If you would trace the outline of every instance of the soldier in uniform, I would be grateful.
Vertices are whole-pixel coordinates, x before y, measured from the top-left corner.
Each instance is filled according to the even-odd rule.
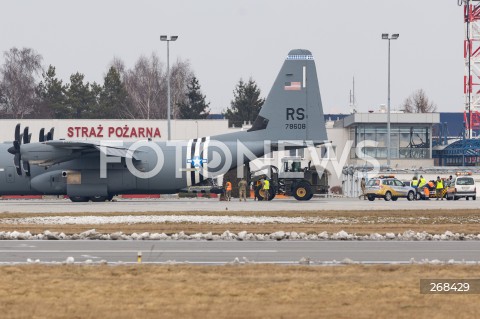
[[[364,177],[362,177],[361,182],[361,189],[362,193],[359,197],[360,200],[363,197],[365,201],[367,199],[366,192],[366,182]]]
[[[238,184],[239,192],[239,201],[243,200],[241,199],[243,198],[246,203],[246,199],[247,183],[246,181],[243,177]]]

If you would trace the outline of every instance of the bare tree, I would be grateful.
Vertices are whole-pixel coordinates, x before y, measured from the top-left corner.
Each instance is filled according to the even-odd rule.
[[[428,113],[435,112],[437,108],[435,104],[431,101],[429,99],[426,95],[423,89],[419,89],[411,94],[404,102],[403,106],[404,112],[409,113]]]
[[[179,59],[176,63],[172,66],[170,74],[171,96],[172,118],[179,118],[179,105],[186,102],[186,98],[188,91],[188,84],[193,77],[193,73],[191,70],[190,65],[188,61],[183,61]]]
[[[0,69],[0,92],[2,92],[1,107],[5,117],[20,119],[32,113],[36,104],[36,93],[35,95],[36,81],[35,76],[39,76],[42,71],[41,63],[43,58],[32,49],[28,48],[19,49],[14,47],[4,53],[5,62]]]
[[[157,55],[153,53],[149,58],[141,56],[136,63],[133,69],[123,71],[123,80],[133,107],[131,117],[147,119],[154,118],[166,118],[166,89],[165,76],[163,70],[163,65],[160,61]]]
[[[167,118],[167,78],[166,69],[155,52],[149,57],[141,56],[132,69],[127,69],[123,61],[116,57],[110,64],[120,73],[122,81],[128,94],[129,103],[129,107],[124,110],[126,118],[141,118],[145,119],[154,118]],[[177,60],[170,70],[172,118],[178,118],[178,104],[184,102],[187,90],[187,86],[193,75],[188,61]]]
[[[114,57],[108,68],[109,69],[112,67],[114,67],[119,73],[121,77],[122,82],[124,73],[125,75],[126,69],[124,61],[117,57]]]

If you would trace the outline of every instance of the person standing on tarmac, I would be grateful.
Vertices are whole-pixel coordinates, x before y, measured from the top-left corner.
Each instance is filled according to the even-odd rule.
[[[417,190],[418,192],[419,181],[416,176],[414,176],[411,182],[411,187],[415,189],[415,198],[416,200]]]
[[[247,183],[246,181],[243,177],[238,184],[239,190],[239,201],[243,200],[241,199],[243,198],[246,203],[246,199]]]
[[[362,177],[361,182],[361,189],[362,193],[359,197],[360,200],[363,197],[365,201],[367,199],[366,192],[366,184],[365,179],[366,178]]]
[[[444,185],[445,187],[452,186],[453,181],[453,177],[451,174],[448,179],[445,181],[445,185]]]
[[[417,192],[421,192],[419,193],[422,194],[422,192],[427,183],[426,179],[422,176],[424,175],[420,175],[419,179],[419,183],[417,188]],[[426,196],[425,192],[424,194],[423,192],[424,199],[426,199],[430,196]]]
[[[269,195],[270,183],[268,179],[265,179],[263,183],[264,196],[264,200],[268,201],[269,199]]]
[[[436,200],[439,200],[440,197],[442,201],[443,199],[443,182],[440,177],[441,176],[437,176],[436,185]]]
[[[418,188],[421,188],[427,184],[427,182],[425,178],[424,179],[423,175],[420,175],[419,181]]]
[[[260,200],[259,196],[256,195],[258,194],[257,189],[261,188],[263,184],[262,185],[262,180],[257,180],[255,184],[254,184],[255,186],[253,187],[254,195],[254,201]]]
[[[226,185],[226,201],[230,201],[231,199],[232,184],[231,183],[229,180],[227,180]]]

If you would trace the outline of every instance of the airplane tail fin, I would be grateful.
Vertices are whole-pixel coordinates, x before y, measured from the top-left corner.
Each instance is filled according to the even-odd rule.
[[[257,118],[254,122],[252,128],[248,131],[260,133],[265,139],[274,140],[304,140],[313,141],[320,144],[327,141],[327,136],[315,64],[314,59],[310,51],[298,49],[290,51]]]

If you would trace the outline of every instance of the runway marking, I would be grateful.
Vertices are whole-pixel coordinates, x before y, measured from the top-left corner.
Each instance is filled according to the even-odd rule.
[[[139,249],[146,253],[196,253],[278,253],[278,250],[155,250],[143,249],[143,250],[139,248],[134,250],[0,250],[0,253],[119,253],[117,252],[126,253],[138,253]]]
[[[208,261],[204,262],[198,261],[142,261],[142,264],[165,265],[218,265],[235,264],[230,260],[228,261]],[[414,263],[402,260],[403,261],[354,261],[354,264],[365,265],[418,265],[429,264],[420,262]],[[273,264],[306,266],[296,261],[252,261],[246,262],[240,261],[240,264],[264,265]],[[349,264],[338,261],[335,262],[331,261],[313,261],[307,266],[320,267],[328,267],[349,266]],[[0,266],[22,265],[31,264],[59,265],[62,263],[58,261],[42,261],[38,263],[20,262],[4,262],[0,261]],[[135,265],[139,262],[107,261],[107,264],[112,265]],[[477,265],[477,261],[455,261],[452,265]],[[77,265],[85,265],[85,262],[73,262]],[[100,262],[94,262],[90,265],[100,265]],[[448,263],[442,263],[446,265]]]

